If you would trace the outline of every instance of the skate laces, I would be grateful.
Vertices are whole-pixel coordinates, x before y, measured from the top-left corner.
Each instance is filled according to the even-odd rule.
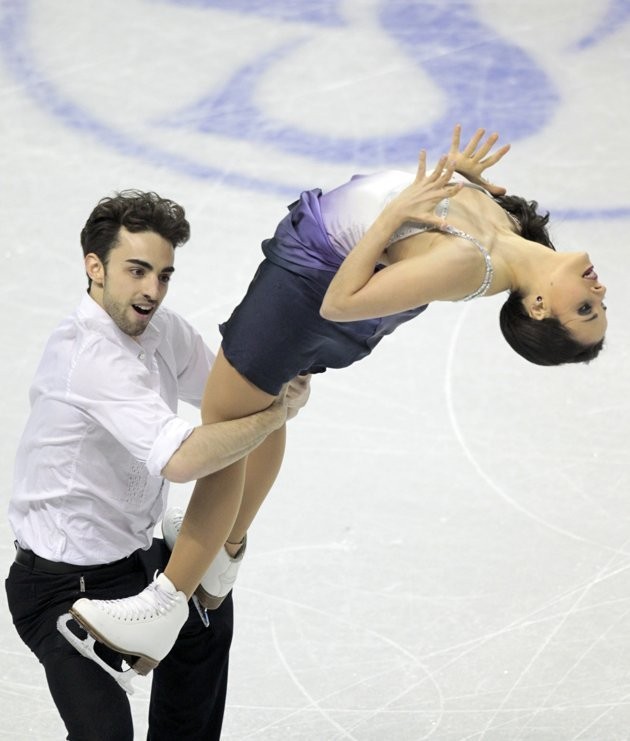
[[[180,599],[179,592],[169,593],[156,581],[157,571],[154,576],[154,581],[139,594],[131,597],[112,600],[94,600],[98,605],[115,619],[127,621],[144,621],[168,612]]]

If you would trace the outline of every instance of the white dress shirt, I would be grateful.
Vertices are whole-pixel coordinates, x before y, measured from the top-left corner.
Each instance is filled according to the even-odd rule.
[[[176,415],[178,398],[199,407],[213,356],[197,332],[177,314],[161,306],[142,335],[134,340],[119,329],[108,315],[87,293],[74,313],[59,325],[48,340],[30,391],[31,412],[17,451],[13,492],[9,507],[9,519],[19,545],[47,559],[82,565],[109,563],[150,545],[154,527],[162,515],[169,483],[159,475],[168,460],[192,431],[193,425]]]

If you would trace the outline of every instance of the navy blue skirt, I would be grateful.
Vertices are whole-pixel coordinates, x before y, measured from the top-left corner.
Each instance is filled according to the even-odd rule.
[[[330,271],[310,269],[301,274],[275,264],[266,259],[260,265],[243,300],[234,311],[228,321],[220,325],[223,352],[230,364],[242,375],[264,392],[277,396],[285,383],[300,374],[319,373],[329,368],[346,367],[367,356],[381,339],[402,323],[421,313],[426,306],[388,317],[348,322],[333,322],[320,317],[320,307],[329,284],[335,273]]]

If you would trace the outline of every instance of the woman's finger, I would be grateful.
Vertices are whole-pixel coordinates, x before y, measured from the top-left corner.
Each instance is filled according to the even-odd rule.
[[[417,171],[415,181],[416,183],[420,182],[425,179],[426,175],[426,150],[422,149],[419,154]]]
[[[459,153],[461,133],[461,124],[456,124],[453,130],[450,153],[453,155]]]
[[[478,150],[475,154],[476,158],[479,160],[485,157],[495,144],[499,137],[498,133],[492,133],[487,139],[484,143]]]
[[[479,128],[472,137],[467,144],[462,153],[469,158],[474,152],[480,141],[485,133],[485,129]]]
[[[510,145],[509,144],[502,147],[494,153],[485,159],[481,163],[485,169],[497,163],[510,149]]]

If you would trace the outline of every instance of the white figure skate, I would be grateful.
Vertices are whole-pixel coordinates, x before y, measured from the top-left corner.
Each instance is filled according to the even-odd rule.
[[[241,563],[245,554],[247,538],[244,538],[242,546],[236,557],[232,559],[223,546],[204,575],[195,593],[195,597],[203,609],[214,610],[218,608],[234,586]],[[180,530],[184,515],[183,509],[171,508],[166,511],[162,524],[162,530],[166,544],[172,550]]]
[[[94,639],[121,654],[134,672],[144,675],[156,667],[171,649],[189,613],[185,594],[177,590],[164,574],[160,574],[147,588],[135,596],[114,600],[95,600],[82,598],[74,603],[69,612],[58,619],[57,626],[64,637],[81,653],[94,661],[118,681],[126,691],[132,692],[128,670],[120,673],[105,663],[94,651]],[[67,623],[71,617],[90,635],[83,641],[70,631]]]

